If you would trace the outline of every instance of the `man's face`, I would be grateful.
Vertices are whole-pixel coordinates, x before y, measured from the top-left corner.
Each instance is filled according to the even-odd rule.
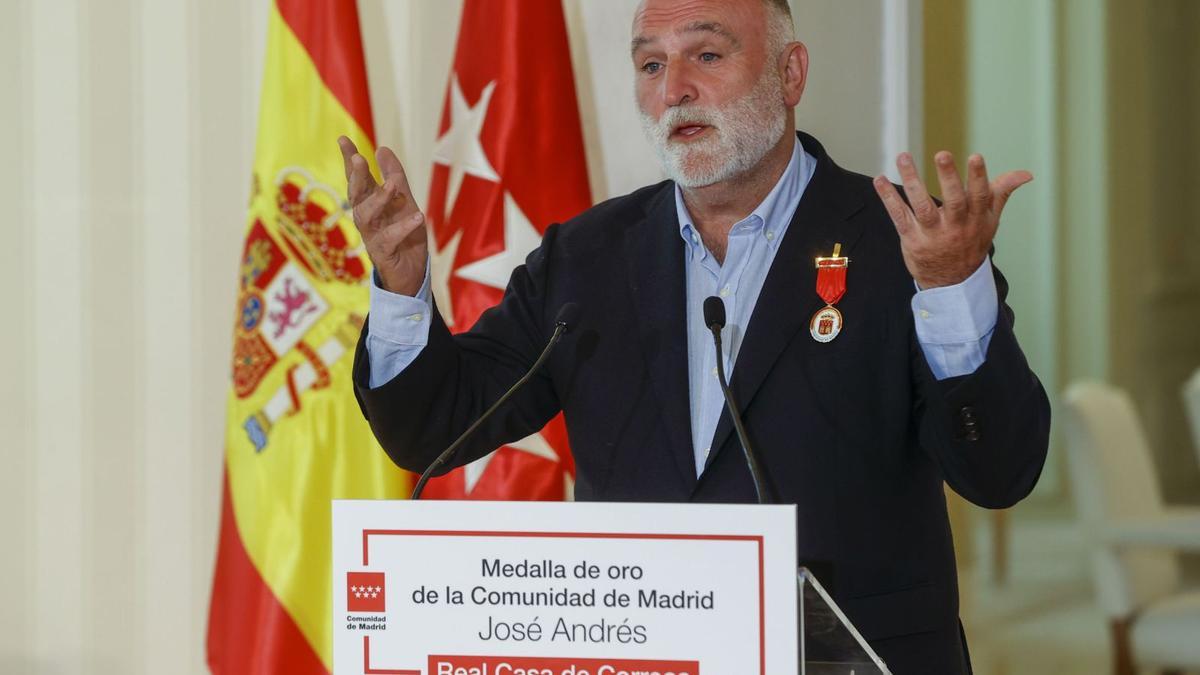
[[[645,131],[661,157],[668,175],[685,187],[699,187],[727,180],[753,168],[782,137],[789,107],[785,104],[775,54],[767,54],[768,16],[763,0],[646,0],[635,16],[632,51],[638,103]]]

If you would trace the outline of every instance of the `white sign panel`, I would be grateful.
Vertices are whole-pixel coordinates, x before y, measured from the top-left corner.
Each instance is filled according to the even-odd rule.
[[[574,503],[335,501],[333,507],[334,675],[698,675],[762,675],[797,672],[797,622],[794,506]]]

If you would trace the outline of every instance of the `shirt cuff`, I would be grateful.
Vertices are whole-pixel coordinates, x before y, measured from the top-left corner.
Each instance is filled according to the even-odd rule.
[[[979,342],[990,335],[996,325],[998,314],[998,299],[990,257],[986,257],[978,269],[967,279],[956,285],[923,290],[918,289],[911,302],[918,341],[923,345],[950,345]]]
[[[373,272],[370,290],[370,320],[368,328],[368,338],[381,340],[401,346],[423,346],[427,343],[432,311],[430,284],[430,268],[428,258],[422,286],[414,297],[394,293],[383,289],[377,274]]]

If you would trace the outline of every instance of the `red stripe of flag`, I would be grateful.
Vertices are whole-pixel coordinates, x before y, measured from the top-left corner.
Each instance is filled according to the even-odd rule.
[[[359,25],[359,17],[355,0],[275,0],[281,16],[307,51],[324,83],[354,119],[374,145],[376,140],[368,88],[367,74]]]
[[[226,472],[223,488],[222,512],[216,569],[210,608],[207,642],[207,659],[210,670],[214,675],[243,675],[261,673],[287,673],[291,675],[328,675],[326,668],[285,608],[278,601],[247,554],[237,529]]]

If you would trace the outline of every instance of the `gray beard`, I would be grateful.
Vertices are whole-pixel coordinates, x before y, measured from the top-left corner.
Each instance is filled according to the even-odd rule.
[[[665,174],[683,188],[699,188],[722,182],[746,173],[758,165],[771,149],[777,145],[785,133],[788,110],[774,74],[768,71],[748,94],[720,108],[707,108],[686,106],[670,108],[657,120],[639,109],[643,130],[658,155]],[[684,121],[709,125],[714,133],[709,138],[693,143],[673,143],[669,138],[673,129]]]

